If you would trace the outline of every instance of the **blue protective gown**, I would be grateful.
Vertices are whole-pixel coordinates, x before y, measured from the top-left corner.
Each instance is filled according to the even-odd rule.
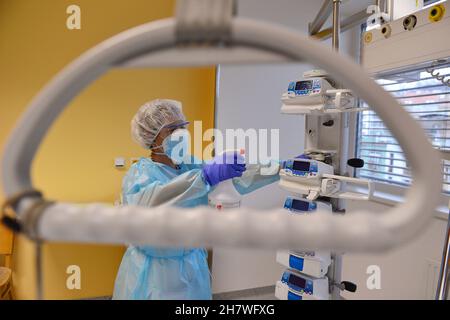
[[[123,258],[116,278],[113,299],[154,300],[164,299],[183,300],[207,300],[212,298],[210,276],[207,261],[207,251],[202,248],[161,248],[146,246],[129,246]],[[132,166],[125,176],[123,183],[122,197],[125,205],[155,206],[162,204],[172,204],[176,206],[188,208],[208,204],[208,192],[213,189],[205,181],[202,174],[201,164],[180,164],[178,171],[166,165],[154,162],[147,158],[142,158]],[[278,174],[271,176],[260,176],[258,165],[247,165],[247,170],[242,177],[233,179],[234,185],[239,193],[245,194],[278,180]]]

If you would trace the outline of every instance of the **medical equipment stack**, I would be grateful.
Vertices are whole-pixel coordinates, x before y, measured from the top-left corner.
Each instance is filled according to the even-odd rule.
[[[306,119],[305,150],[303,155],[284,162],[280,171],[280,179],[279,186],[294,196],[288,196],[283,206],[291,214],[309,215],[320,214],[336,214],[343,213],[341,201],[346,199],[367,201],[372,197],[373,193],[372,183],[368,180],[353,178],[340,171],[341,148],[339,138],[343,129],[341,125],[343,121],[341,115],[345,113],[362,111],[366,108],[359,107],[351,91],[346,89],[337,89],[337,84],[322,69],[304,72],[303,79],[290,82],[287,90],[282,96],[282,103],[281,112],[285,114],[305,115]],[[327,300],[340,296],[332,292],[343,290],[355,291],[357,286],[349,282],[340,282],[340,266],[336,265],[341,263],[338,255],[329,251],[306,251],[300,250],[277,251],[276,261],[287,268],[280,279],[276,284],[275,295],[280,300]],[[348,165],[361,167],[363,161],[359,159],[352,159]],[[342,174],[337,176],[335,172]]]

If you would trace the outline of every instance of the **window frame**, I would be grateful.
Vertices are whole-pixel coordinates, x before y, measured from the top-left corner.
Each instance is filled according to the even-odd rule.
[[[385,205],[393,206],[403,201],[407,192],[408,192],[409,186],[404,186],[397,184],[373,180],[371,180],[375,191],[374,196],[372,201]],[[360,117],[362,116],[361,112],[350,115],[350,140],[349,149],[353,153],[353,157],[357,157],[360,146],[359,135],[361,129],[360,126]],[[436,208],[436,217],[447,220],[449,218],[450,194],[445,194],[441,192],[440,195],[440,204],[438,208]],[[361,64],[363,36],[367,25],[365,23],[361,25],[359,36],[359,46],[357,49],[357,59]],[[388,71],[386,72],[398,73],[406,70],[410,70],[412,66]],[[368,189],[357,187],[352,187],[349,189],[360,192],[368,192]],[[350,175],[357,178],[357,169],[353,169]],[[362,101],[360,99],[358,104],[362,105]]]

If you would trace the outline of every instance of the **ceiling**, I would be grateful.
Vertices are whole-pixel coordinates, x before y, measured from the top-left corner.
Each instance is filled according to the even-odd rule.
[[[344,18],[352,15],[363,10],[367,10],[367,8],[371,5],[375,3],[375,1],[373,0],[344,0],[342,4],[342,15]]]

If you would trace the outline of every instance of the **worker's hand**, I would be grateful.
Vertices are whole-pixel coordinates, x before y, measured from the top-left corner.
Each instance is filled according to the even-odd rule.
[[[246,169],[245,161],[244,157],[237,152],[226,152],[222,154],[215,157],[211,162],[204,165],[202,169],[203,175],[205,179],[209,185],[213,186],[225,180],[231,179],[235,177],[240,177]]]

